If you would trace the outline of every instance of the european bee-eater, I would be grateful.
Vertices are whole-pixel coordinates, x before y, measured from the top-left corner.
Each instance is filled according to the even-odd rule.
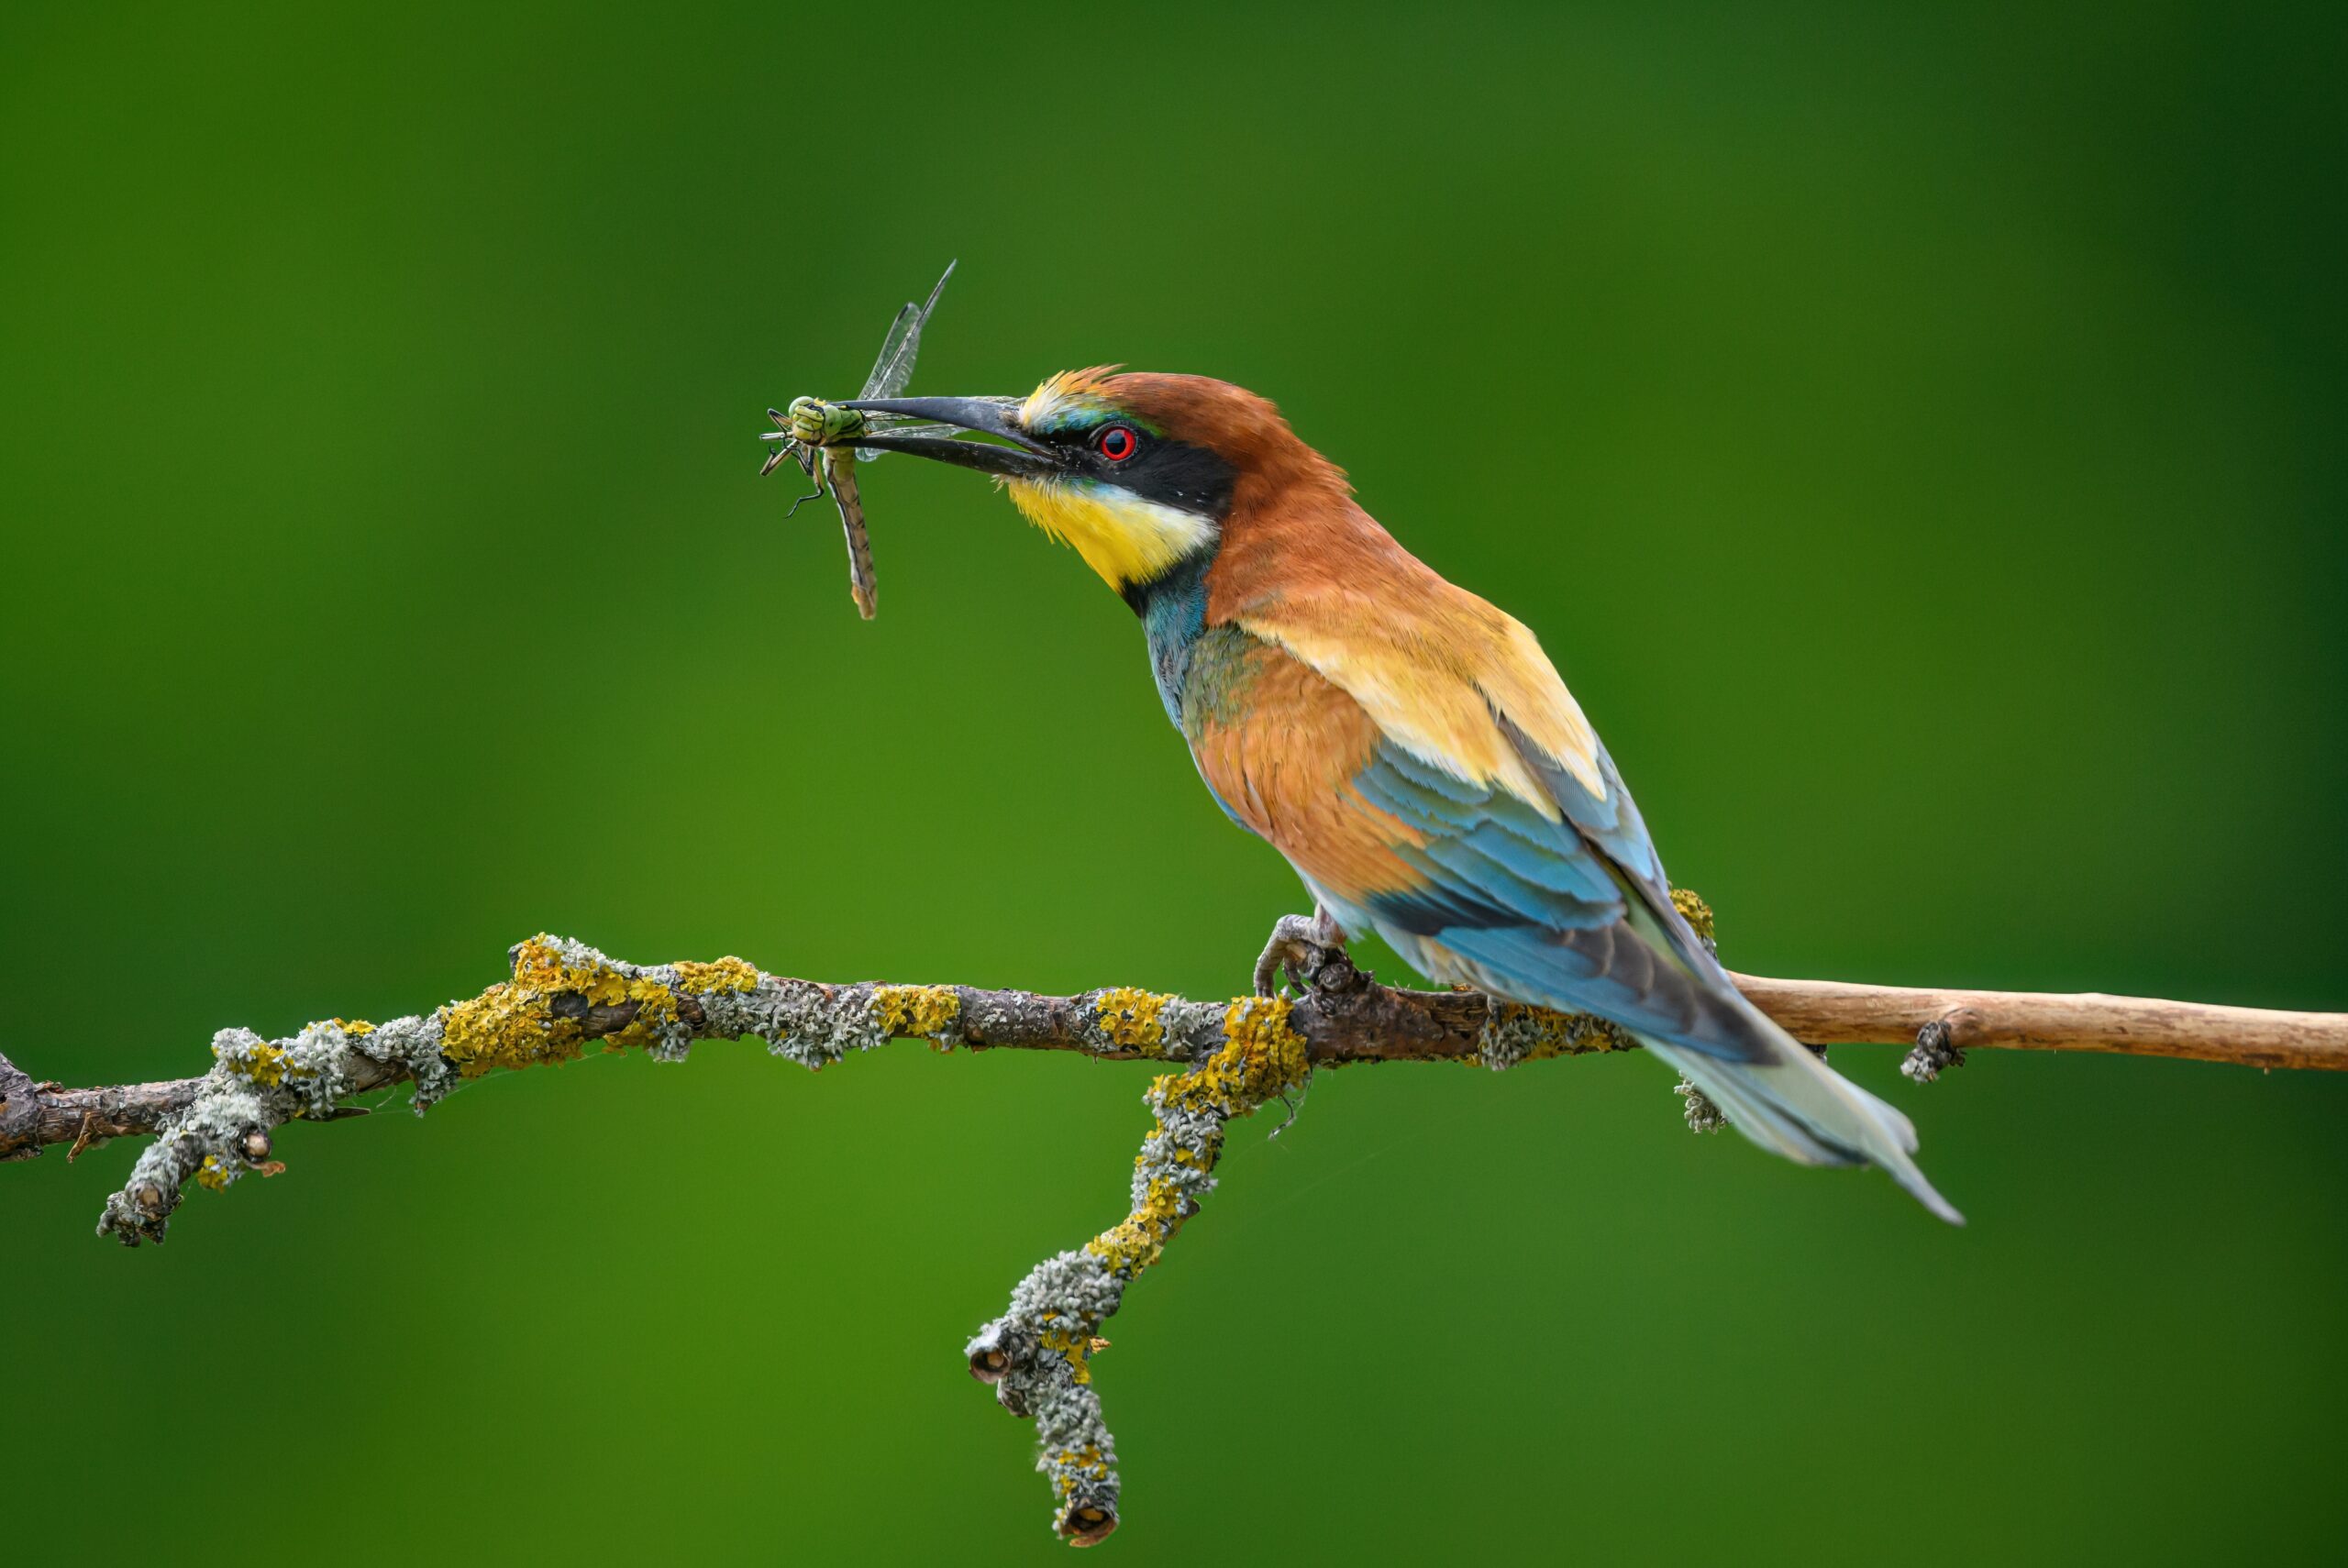
[[[1878,1165],[1943,1220],[1962,1222],[1912,1161],[1917,1138],[1906,1116],[1834,1073],[1744,999],[1675,907],[1657,852],[1612,760],[1530,630],[1420,562],[1359,505],[1343,471],[1300,439],[1268,400],[1208,377],[1088,370],[1055,375],[1025,398],[863,399],[843,406],[939,422],[981,436],[866,434],[849,444],[916,454],[994,474],[1029,520],[1074,548],[1142,619],[1159,697],[1223,811],[1285,855],[1318,903],[1312,932],[1324,942],[1374,931],[1423,974],[1529,1004],[1595,1014],[1618,1023],[1705,1092],[1754,1143],[1805,1165]]]

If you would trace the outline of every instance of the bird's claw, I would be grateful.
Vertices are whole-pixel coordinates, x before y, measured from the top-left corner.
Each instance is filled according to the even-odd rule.
[[[1346,944],[1344,933],[1324,909],[1311,916],[1289,914],[1279,919],[1255,966],[1253,980],[1255,995],[1268,997],[1276,995],[1282,969],[1301,987],[1311,987],[1315,976],[1332,957],[1343,957]]]

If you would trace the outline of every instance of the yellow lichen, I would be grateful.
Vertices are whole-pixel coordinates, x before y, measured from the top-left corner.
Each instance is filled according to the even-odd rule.
[[[1159,1015],[1171,998],[1135,988],[1120,987],[1102,991],[1095,1000],[1095,1013],[1102,1033],[1115,1048],[1135,1052],[1146,1057],[1161,1056],[1166,1033]]]
[[[275,1087],[290,1077],[311,1077],[309,1071],[291,1062],[285,1050],[278,1045],[262,1043],[219,1059],[226,1060],[231,1070],[260,1087]]]
[[[331,1021],[334,1026],[349,1036],[356,1037],[367,1035],[374,1032],[375,1026],[371,1022],[361,1020],[346,1020],[338,1018]]]
[[[1672,903],[1698,936],[1707,941],[1715,940],[1714,914],[1704,900],[1691,889],[1673,889],[1671,892]]]
[[[626,1025],[610,1036],[610,1049],[621,1049],[648,1043],[659,1036],[661,1025],[673,1021],[678,1012],[676,997],[669,986],[647,977],[626,977],[615,971],[604,977],[597,988],[588,994],[601,1005],[616,1005],[620,1000],[637,1003],[636,1014]],[[603,1001],[604,996],[612,998],[609,1003]]]
[[[760,972],[747,961],[729,955],[713,963],[680,962],[674,966],[679,975],[679,988],[691,994],[703,995],[723,990],[745,994],[757,988]]]
[[[1037,1342],[1042,1349],[1060,1354],[1068,1363],[1075,1381],[1081,1384],[1091,1381],[1087,1360],[1096,1342],[1080,1321],[1065,1327],[1048,1326],[1039,1333]],[[1047,1324],[1053,1324],[1059,1315],[1055,1312],[1045,1312],[1041,1317]]]
[[[1102,1260],[1113,1271],[1130,1278],[1155,1264],[1183,1219],[1181,1193],[1173,1184],[1159,1177],[1147,1184],[1143,1201],[1121,1223],[1087,1242],[1086,1250]],[[1174,1081],[1171,1076],[1157,1080],[1160,1088]]]
[[[876,1023],[890,1037],[921,1037],[935,1040],[950,1040],[960,1013],[960,996],[954,988],[944,986],[904,986],[884,985],[874,989],[869,1006]]]
[[[1234,999],[1225,1011],[1224,1024],[1225,1044],[1197,1069],[1174,1080],[1169,1101],[1191,1110],[1218,1111],[1227,1117],[1246,1116],[1266,1101],[1301,1085],[1310,1067],[1307,1044],[1289,1025],[1291,1004],[1287,999],[1249,997]]]
[[[513,984],[532,990],[581,989],[583,983],[566,983],[568,977],[560,954],[549,937],[542,933],[519,944],[513,954]]]
[[[206,1154],[204,1159],[202,1166],[195,1175],[196,1181],[210,1191],[224,1191],[229,1184],[228,1175],[216,1155]]]
[[[444,1012],[441,1051],[469,1078],[500,1067],[519,1067],[577,1057],[583,1037],[579,1021],[557,1016],[550,1008],[555,995],[580,992],[595,1005],[611,1005],[629,997],[629,978],[606,966],[577,971],[568,966],[549,939],[542,935],[522,944],[515,951],[513,980],[492,988],[478,998],[453,1005]],[[673,1014],[674,999],[658,982],[643,982],[666,1001]]]
[[[1077,1472],[1097,1481],[1106,1480],[1110,1474],[1110,1468],[1096,1444],[1087,1444],[1078,1449],[1061,1449],[1052,1458],[1061,1473],[1055,1477],[1054,1485],[1064,1498],[1075,1491]]]
[[[578,1021],[555,1017],[547,1007],[548,993],[511,984],[499,984],[477,998],[451,1006],[444,1015],[441,1051],[466,1077],[478,1077],[498,1067],[520,1067],[548,1061],[568,1060],[580,1055],[581,1033]]]

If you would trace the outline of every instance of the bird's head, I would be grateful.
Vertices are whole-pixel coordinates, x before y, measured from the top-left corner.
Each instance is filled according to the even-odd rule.
[[[851,439],[852,446],[915,454],[993,474],[1029,520],[1076,548],[1093,570],[1136,606],[1149,587],[1181,565],[1212,558],[1235,516],[1270,503],[1299,487],[1346,494],[1343,474],[1294,436],[1272,403],[1230,383],[1192,375],[1114,372],[1111,368],[1063,372],[1046,381],[1025,398],[911,398],[855,401],[842,406],[936,422],[996,440],[880,432]]]

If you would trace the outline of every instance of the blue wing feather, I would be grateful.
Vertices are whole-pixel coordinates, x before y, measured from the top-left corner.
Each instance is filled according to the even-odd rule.
[[[1408,825],[1424,843],[1397,852],[1424,881],[1418,887],[1375,894],[1367,903],[1373,919],[1410,937],[1426,938],[1479,967],[1503,993],[1565,1010],[1593,1011],[1633,1028],[1730,1061],[1764,1059],[1774,1047],[1716,977],[1719,972],[1671,905],[1659,858],[1610,759],[1599,753],[1606,795],[1594,795],[1564,770],[1527,757],[1556,799],[1564,820],[1553,821],[1509,792],[1473,783],[1412,755],[1387,739],[1353,780],[1361,799]]]
[[[1668,887],[1660,859],[1640,813],[1602,742],[1595,745],[1596,763],[1607,793],[1601,798],[1591,793],[1576,775],[1540,754],[1515,725],[1503,720],[1503,728],[1520,754],[1570,823],[1620,868],[1645,885],[1661,892],[1668,904]]]

